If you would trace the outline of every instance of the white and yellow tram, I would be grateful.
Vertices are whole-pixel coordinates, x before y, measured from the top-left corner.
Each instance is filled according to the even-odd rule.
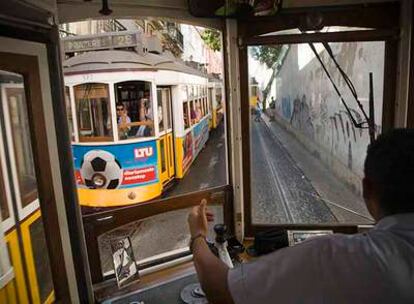
[[[183,177],[209,138],[209,130],[220,122],[217,113],[222,116],[222,84],[218,82],[209,85],[208,76],[167,55],[147,53],[128,50],[101,50],[85,52],[64,61],[64,69],[68,118],[72,133],[72,144],[77,185],[80,205],[90,207],[111,207],[132,204],[150,200],[160,196],[172,179]]]

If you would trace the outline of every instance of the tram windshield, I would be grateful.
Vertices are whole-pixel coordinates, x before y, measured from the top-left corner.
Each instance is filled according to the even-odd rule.
[[[331,43],[324,45],[320,43],[308,43],[284,45],[266,45],[249,47],[248,63],[250,84],[251,130],[251,179],[252,223],[257,224],[299,224],[372,223],[372,219],[363,201],[361,188],[365,155],[370,140],[368,128],[364,125],[367,120],[356,99],[362,104],[364,109],[368,109],[370,92],[369,78],[371,73],[373,77],[373,96],[375,124],[375,131],[377,135],[381,132],[383,100],[384,68],[384,41],[372,42],[345,42]],[[272,65],[268,65],[264,54],[270,54],[272,58]]]
[[[130,81],[115,84],[117,120],[119,139],[122,140],[140,137],[147,137],[154,136],[153,116],[151,86],[151,82],[139,81]]]
[[[77,115],[79,130],[79,141],[84,142],[109,141],[113,141],[113,136],[111,116],[111,109],[109,99],[109,92],[107,84],[97,83],[89,83],[87,84],[82,84],[74,87],[76,111]]]

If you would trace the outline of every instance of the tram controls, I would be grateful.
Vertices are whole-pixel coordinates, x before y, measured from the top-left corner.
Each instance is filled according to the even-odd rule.
[[[232,260],[239,261],[237,254],[242,252],[244,249],[242,245],[234,238],[228,238],[227,232],[227,226],[223,224],[217,224],[213,227],[216,235],[214,243],[207,242],[209,247],[215,255],[219,257],[228,267],[233,268],[234,266]],[[202,289],[199,283],[193,283],[183,288],[180,294],[181,298],[184,303],[191,304],[207,304],[208,302]],[[228,247],[228,241],[231,240],[231,246]],[[232,255],[229,253],[233,253]]]
[[[215,243],[215,248],[216,246],[218,252],[218,256],[229,268],[233,268],[234,266],[231,258],[227,249],[227,243],[228,245],[226,238],[227,229],[226,225],[222,224],[218,224],[214,226],[214,230],[216,234]]]

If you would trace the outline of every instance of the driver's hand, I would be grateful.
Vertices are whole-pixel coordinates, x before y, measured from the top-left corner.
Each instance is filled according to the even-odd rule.
[[[207,201],[203,199],[199,206],[195,206],[189,214],[188,219],[188,221],[191,237],[194,237],[200,234],[204,236],[207,236],[208,230],[208,222],[212,222],[214,220],[214,216],[213,213],[209,212],[206,207]]]

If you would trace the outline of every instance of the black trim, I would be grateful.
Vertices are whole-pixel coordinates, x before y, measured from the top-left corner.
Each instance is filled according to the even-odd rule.
[[[64,88],[59,45],[59,30],[56,25],[50,33],[51,42],[47,44],[47,48],[49,63],[49,68],[51,92],[53,103],[53,108],[57,145],[61,175],[63,194],[65,199],[66,213],[68,223],[69,235],[71,243],[73,259],[80,303],[91,303],[93,298],[92,282],[91,280],[82,220],[80,208],[78,203],[76,186],[74,177],[73,162],[71,150],[71,143],[69,135],[64,97]]]

